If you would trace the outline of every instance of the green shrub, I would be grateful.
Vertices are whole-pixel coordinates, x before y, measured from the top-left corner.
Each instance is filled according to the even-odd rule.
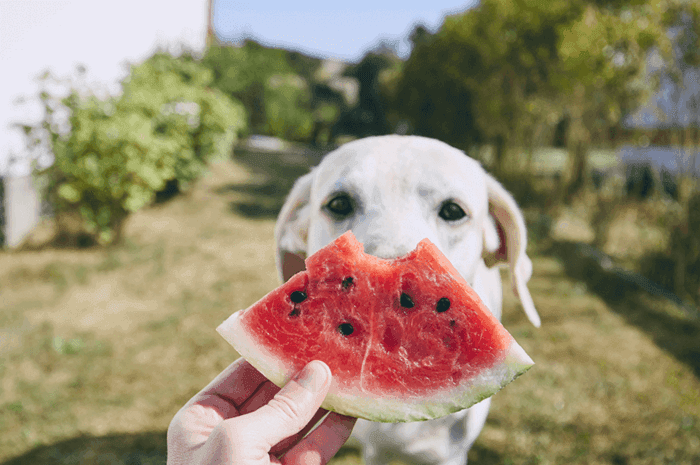
[[[676,204],[674,208],[669,208],[662,220],[667,224],[669,231],[669,242],[666,250],[645,255],[640,261],[639,268],[641,273],[652,280],[673,291],[680,297],[695,304],[700,306],[700,234],[700,192],[695,191],[684,205]]]
[[[264,89],[264,103],[266,118],[265,133],[277,137],[289,140],[304,141],[310,139],[314,128],[314,122],[313,113],[307,109],[310,98],[310,93],[307,84],[300,76],[292,74],[272,76],[266,81]]]
[[[45,91],[40,95],[47,113],[41,126],[26,128],[32,144],[38,144],[46,135],[55,160],[51,166],[37,173],[47,178],[47,196],[56,214],[60,234],[72,220],[72,232],[90,236],[96,243],[109,244],[119,239],[124,220],[129,214],[151,203],[158,192],[171,182],[183,189],[202,173],[208,161],[215,157],[228,155],[238,134],[244,127],[246,118],[243,106],[220,92],[209,88],[212,78],[211,72],[190,57],[175,58],[160,51],[141,64],[132,67],[128,76],[122,83],[123,94],[116,98],[99,98],[72,83],[68,97],[59,100]],[[68,111],[68,129],[61,130],[61,120],[55,116],[61,110]]]
[[[249,116],[250,132],[269,135],[297,141],[310,141],[314,134],[314,101],[309,83],[313,81],[312,74],[321,61],[297,53],[275,48],[269,48],[250,40],[238,47],[217,45],[209,48],[202,61],[214,74],[213,86],[243,103]]]
[[[214,76],[212,85],[226,94],[241,101],[246,108],[249,118],[248,124],[251,131],[255,133],[264,133],[264,127],[267,120],[265,112],[264,95],[265,84],[272,75],[295,73],[289,64],[284,50],[265,47],[252,41],[247,41],[241,47],[225,46],[216,45],[208,48],[201,62],[212,71]]]

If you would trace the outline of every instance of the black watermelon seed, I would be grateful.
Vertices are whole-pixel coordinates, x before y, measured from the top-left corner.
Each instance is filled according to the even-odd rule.
[[[347,336],[351,335],[354,331],[352,324],[348,323],[343,323],[338,326],[338,330],[343,336]]]
[[[411,308],[415,305],[411,297],[407,294],[406,293],[402,293],[400,299],[400,305],[403,307],[407,308]]]
[[[436,309],[437,312],[440,313],[447,311],[450,307],[451,303],[449,299],[445,297],[443,297],[437,302]]]
[[[302,291],[295,291],[291,293],[290,298],[293,303],[300,303],[304,301],[307,297],[306,293]]]
[[[345,289],[346,289],[353,284],[353,278],[351,277],[346,277],[342,282],[342,288]]]

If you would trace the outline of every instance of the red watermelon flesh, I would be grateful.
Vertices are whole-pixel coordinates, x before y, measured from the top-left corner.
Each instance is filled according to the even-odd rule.
[[[367,254],[351,232],[347,233],[306,259],[306,269],[247,309],[235,313],[218,328],[219,333],[246,359],[277,385],[283,385],[309,361],[317,359],[327,363],[333,374],[333,383],[323,407],[344,414],[376,421],[394,422],[432,419],[466,408],[496,392],[532,366],[533,362],[501,324],[489,311],[445,256],[426,238],[413,251],[395,260],[384,260]]]

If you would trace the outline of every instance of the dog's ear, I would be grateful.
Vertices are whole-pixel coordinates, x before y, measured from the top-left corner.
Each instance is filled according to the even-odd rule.
[[[284,204],[278,216],[275,229],[276,261],[278,276],[281,282],[285,282],[296,273],[305,269],[304,259],[307,253],[308,232],[310,212],[309,202],[314,175],[313,171],[297,179]]]
[[[490,217],[486,222],[484,229],[484,249],[483,258],[488,267],[507,265],[509,269],[513,291],[519,298],[527,316],[534,326],[539,327],[541,322],[526,284],[532,275],[532,263],[526,254],[527,238],[526,226],[521,212],[512,196],[494,178],[487,174],[486,179]]]

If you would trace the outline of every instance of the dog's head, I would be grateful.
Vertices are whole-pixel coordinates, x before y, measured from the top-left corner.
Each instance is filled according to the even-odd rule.
[[[521,213],[511,195],[475,161],[457,149],[436,140],[412,136],[380,136],[354,141],[327,155],[319,165],[296,182],[279,215],[275,231],[278,271],[283,282],[304,267],[304,259],[349,230],[362,242],[367,253],[383,258],[395,258],[413,250],[420,240],[427,238],[438,246],[471,285],[482,261],[489,266],[509,265],[514,289],[532,323],[539,327],[539,319],[526,285],[532,271],[531,262],[525,253],[526,231]]]

